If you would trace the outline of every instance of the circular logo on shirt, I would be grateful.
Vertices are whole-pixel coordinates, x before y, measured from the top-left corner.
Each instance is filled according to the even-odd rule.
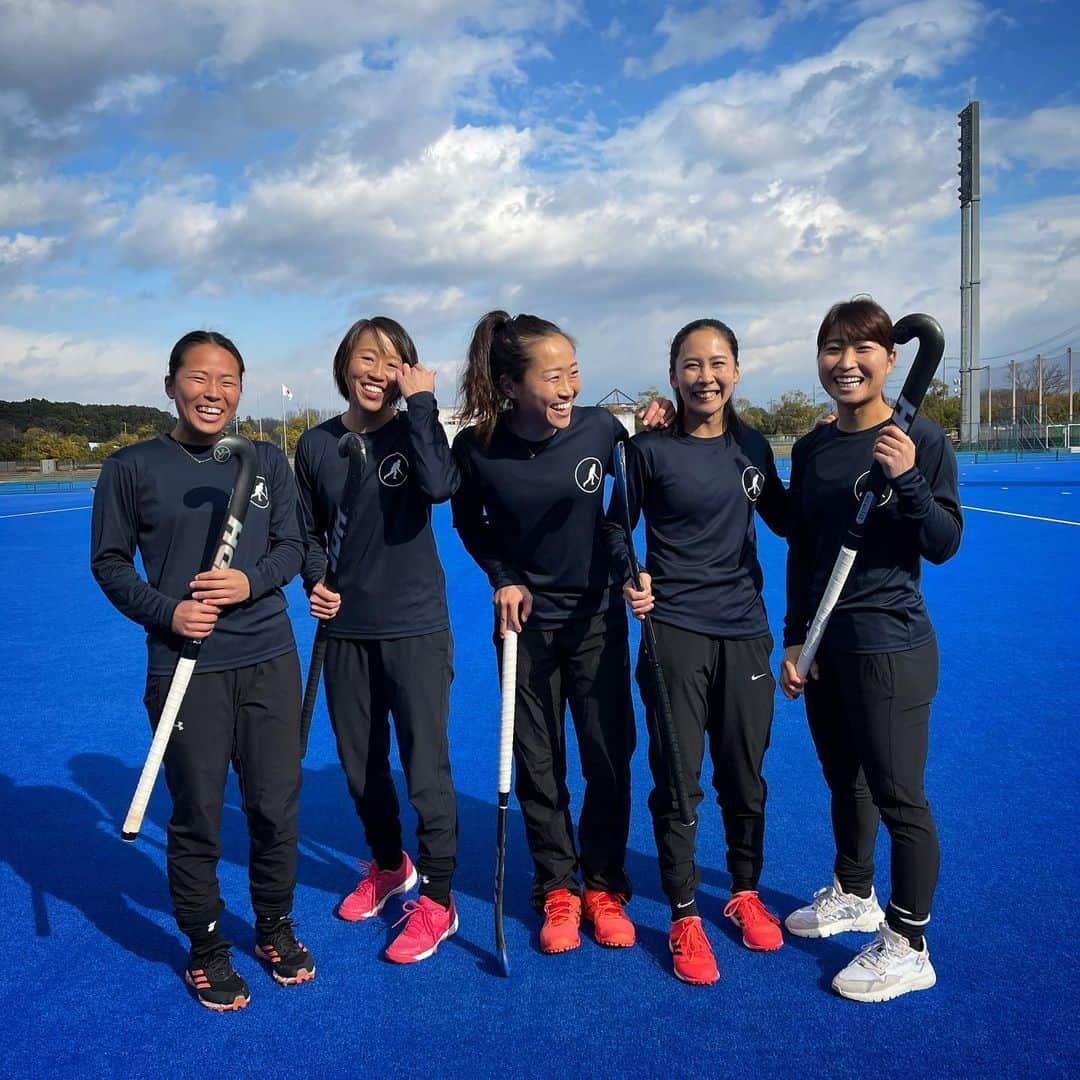
[[[741,480],[743,489],[746,496],[752,503],[756,503],[763,491],[765,479],[761,470],[751,464],[743,470]]]
[[[270,498],[268,484],[266,478],[260,475],[256,477],[256,481],[252,492],[250,504],[260,509],[267,509],[270,505]]]
[[[602,485],[604,472],[602,464],[597,457],[588,457],[580,461],[575,468],[575,480],[578,486],[583,492],[591,494],[597,491]]]
[[[869,474],[869,469],[859,476],[854,485],[854,491],[856,502],[861,503],[862,500],[866,493]],[[874,508],[875,510],[887,504],[891,499],[893,494],[893,490],[891,486],[886,486],[885,490],[878,498]]]
[[[232,455],[231,449],[227,446],[220,443],[215,445],[212,453],[213,459],[219,463],[224,463],[229,461]]]
[[[388,487],[398,487],[405,483],[409,473],[409,462],[405,455],[399,451],[390,454],[381,461],[378,470],[378,476],[381,483]]]

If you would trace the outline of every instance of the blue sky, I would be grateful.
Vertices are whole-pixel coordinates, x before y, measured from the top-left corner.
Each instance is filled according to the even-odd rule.
[[[918,307],[937,315],[957,353],[959,255],[955,115],[974,92],[983,112],[983,354],[1010,353],[1080,323],[1080,116],[1074,55],[1080,23],[1075,4],[794,0],[671,4],[426,0],[389,5],[271,0],[76,3],[71,0],[0,1],[0,396],[162,404],[161,379],[171,343],[191,327],[212,326],[232,335],[249,362],[246,409],[277,412],[279,383],[293,385],[298,403],[330,405],[329,359],[353,320],[380,312],[402,320],[439,373],[440,400],[451,405],[471,324],[493,306],[532,311],[560,322],[578,340],[588,400],[665,381],[667,343],[682,323],[705,314],[725,319],[741,338],[744,395],[763,404],[789,387],[811,389],[815,327],[831,301],[869,291],[896,316]]]

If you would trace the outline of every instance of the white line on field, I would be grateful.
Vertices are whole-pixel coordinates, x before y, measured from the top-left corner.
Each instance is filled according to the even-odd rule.
[[[83,506],[51,510],[10,514],[0,515],[0,519],[14,518],[18,518],[75,511],[80,510],[91,509],[90,504]]]
[[[1024,514],[966,505],[962,505],[962,509],[982,512],[999,515],[1060,524],[1075,526],[1080,526],[1080,522],[1041,516]]]

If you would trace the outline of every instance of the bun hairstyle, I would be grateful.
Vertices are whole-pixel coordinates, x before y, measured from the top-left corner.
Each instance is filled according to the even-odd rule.
[[[370,331],[380,343],[383,336],[389,341],[404,363],[413,366],[419,361],[416,347],[410,336],[398,322],[386,316],[375,316],[359,320],[350,327],[337,348],[333,363],[333,373],[336,386],[343,398],[349,402],[349,365],[361,337],[364,333]]]
[[[884,308],[870,297],[862,295],[847,301],[836,303],[829,309],[820,326],[817,337],[817,349],[819,354],[828,341],[837,341],[846,346],[861,341],[870,341],[880,345],[890,353],[895,348],[892,320]]]
[[[196,330],[184,334],[173,347],[170,354],[168,370],[169,379],[174,379],[183,364],[186,352],[191,348],[203,344],[211,344],[223,349],[231,354],[237,360],[241,381],[245,370],[244,362],[238,349],[230,339],[217,331],[207,330]]]
[[[711,329],[726,339],[731,350],[736,369],[739,367],[739,347],[737,338],[732,329],[719,320],[711,318],[700,318],[685,325],[676,334],[671,343],[669,363],[669,376],[674,376],[679,355],[687,337],[698,330]],[[733,401],[730,397],[723,407],[725,431],[730,431],[738,427],[740,422],[733,405]],[[676,410],[676,425],[681,429],[684,415],[684,404],[680,395],[676,394],[677,399]]]
[[[531,359],[528,349],[533,342],[549,336],[563,336],[574,346],[573,339],[552,322],[530,314],[521,314],[511,317],[506,311],[496,310],[485,314],[476,325],[468,350],[467,362],[461,385],[462,423],[475,425],[482,445],[489,445],[498,417],[511,403],[501,388],[503,378],[518,384],[522,381]]]

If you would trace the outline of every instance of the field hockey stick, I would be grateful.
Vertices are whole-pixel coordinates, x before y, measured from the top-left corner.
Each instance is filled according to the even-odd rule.
[[[682,757],[677,733],[674,724],[669,696],[657,650],[654,626],[650,615],[645,615],[642,621],[642,636],[653,685],[661,737],[668,766],[669,780],[675,792],[680,822],[685,827],[692,827],[697,821],[690,808],[682,765]],[[640,575],[641,571],[634,545],[626,475],[625,444],[620,442],[616,445],[614,455],[615,489],[626,540],[630,571],[635,588],[641,589]]]
[[[805,679],[818,648],[832,612],[840,596],[861,544],[869,514],[888,485],[888,480],[880,463],[875,460],[870,469],[865,492],[859,504],[853,521],[846,534],[823,595],[811,624],[796,665],[799,678]],[[893,327],[893,342],[899,346],[917,337],[919,343],[917,352],[894,408],[890,422],[907,434],[940,362],[944,349],[944,334],[938,322],[927,314],[911,314],[900,319]]]
[[[139,781],[122,827],[121,838],[128,842],[134,841],[139,832],[164,754],[199,656],[203,640],[187,639],[184,643]],[[211,566],[214,570],[228,568],[233,561],[256,480],[257,454],[254,445],[247,439],[237,434],[229,434],[220,439],[213,448],[213,460],[223,464],[236,457],[239,467],[226,511],[223,529]]]
[[[497,838],[495,888],[495,934],[497,951],[503,975],[510,976],[510,966],[504,931],[503,912],[507,820],[511,782],[516,690],[517,651],[518,633],[508,628],[502,643],[500,736],[499,751]]]
[[[367,462],[367,448],[363,437],[353,432],[346,432],[337,443],[338,455],[349,460],[348,473],[334,527],[328,545],[328,557],[323,582],[331,590],[336,592],[338,565],[346,531],[353,487],[362,478]],[[310,730],[316,703],[331,619],[319,620],[312,647],[301,715],[301,758],[306,756]]]

